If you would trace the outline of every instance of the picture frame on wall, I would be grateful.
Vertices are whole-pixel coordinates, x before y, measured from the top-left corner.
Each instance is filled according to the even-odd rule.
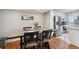
[[[34,20],[34,16],[21,16],[21,19],[24,20]]]

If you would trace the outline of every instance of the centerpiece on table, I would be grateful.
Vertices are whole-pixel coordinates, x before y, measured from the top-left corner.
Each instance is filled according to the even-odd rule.
[[[37,31],[38,27],[38,22],[34,22],[34,29],[36,29]]]

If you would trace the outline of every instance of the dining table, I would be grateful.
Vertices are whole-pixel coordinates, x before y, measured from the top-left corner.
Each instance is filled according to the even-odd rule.
[[[22,46],[23,42],[21,41],[23,41],[24,33],[33,32],[39,31],[41,34],[43,30],[51,30],[49,29],[43,29],[37,30],[33,29],[24,31],[24,30],[19,29],[11,32],[9,32],[6,36],[7,41],[8,40],[11,39],[11,40],[16,38],[20,38],[20,47],[22,50]],[[54,31],[53,29],[52,32]]]

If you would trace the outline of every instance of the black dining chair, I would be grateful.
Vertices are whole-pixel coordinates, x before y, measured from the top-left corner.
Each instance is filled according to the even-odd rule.
[[[24,33],[24,49],[34,49],[36,46],[38,42],[38,36],[39,32],[38,31],[36,32],[32,32]]]
[[[52,29],[48,30],[43,30],[42,35],[42,39],[44,42],[49,40],[51,36],[52,32]]]
[[[5,47],[5,40],[6,38],[5,37],[1,37],[0,40],[0,49],[4,49]]]
[[[52,29],[48,30],[43,30],[42,35],[42,39],[43,47],[45,48],[49,48],[49,46],[48,42],[51,37],[52,31]]]

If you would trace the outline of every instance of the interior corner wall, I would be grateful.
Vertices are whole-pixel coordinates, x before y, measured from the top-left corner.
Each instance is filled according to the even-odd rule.
[[[46,27],[50,29],[54,29],[54,21],[53,20],[55,15],[56,17],[61,16],[63,19],[64,17],[66,21],[67,20],[66,17],[65,13],[59,12],[58,11],[50,10],[50,11],[45,13],[45,27]]]

